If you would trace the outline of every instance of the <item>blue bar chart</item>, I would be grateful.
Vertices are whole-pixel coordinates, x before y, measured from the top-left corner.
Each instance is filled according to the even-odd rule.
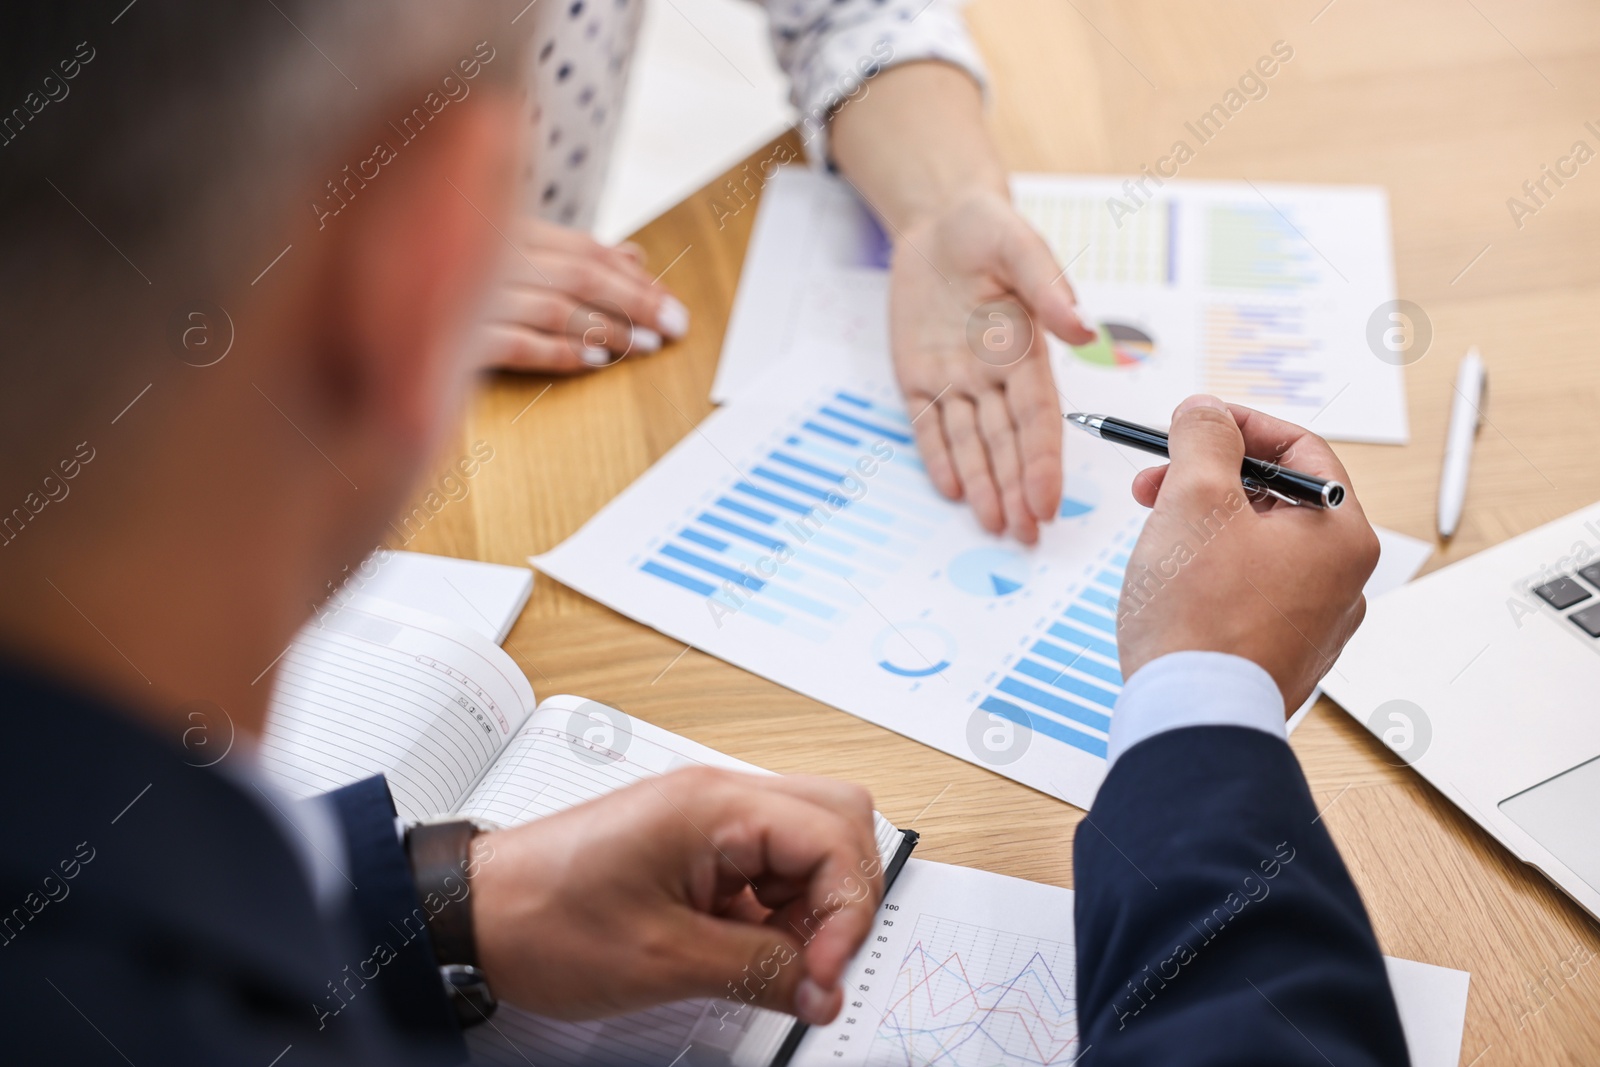
[[[1317,286],[1322,274],[1316,254],[1302,234],[1284,214],[1269,204],[1213,204],[1205,210],[1208,235],[1206,283],[1216,288],[1268,290],[1290,292]]]
[[[1170,197],[1147,203],[1121,217],[1108,211],[1106,197],[1091,195],[1061,195],[1058,191],[1023,178],[1014,191],[1017,209],[1043,236],[1060,262],[1071,263],[1074,282],[1137,284],[1174,286],[1176,280],[1180,204]]]
[[[1128,558],[1125,547],[1110,550],[1061,610],[1045,620],[1039,632],[1024,640],[1024,649],[977,702],[980,709],[1041,736],[1101,759],[1106,758],[1111,715],[1123,683],[1116,646],[1116,611]]]
[[[1105,489],[1127,478],[1125,458],[1108,449],[1085,450],[1072,458],[1057,522],[1045,524],[1034,546],[985,531],[968,505],[939,495],[917,455],[912,427],[890,367],[877,372],[816,362],[764,380],[762,389],[717,412],[565,543],[533,561],[547,575],[686,644],[835,707],[1086,807],[1104,775],[1108,725],[1121,681],[1115,642],[1115,607],[1127,550],[1145,514],[1131,496]],[[1019,747],[998,752],[995,738],[1022,738]]]
[[[1205,389],[1254,406],[1273,405],[1317,409],[1326,404],[1328,378],[1325,372],[1324,345],[1310,325],[1307,308],[1299,305],[1286,305],[1214,303],[1204,311],[1202,375]]]
[[[708,614],[722,621],[737,614],[779,628],[813,642],[827,642],[839,623],[863,604],[867,591],[881,586],[930,535],[941,516],[926,498],[921,463],[914,457],[910,422],[896,405],[835,389],[799,415],[778,443],[747,464],[694,518],[661,542],[638,567],[642,572],[706,602]]]

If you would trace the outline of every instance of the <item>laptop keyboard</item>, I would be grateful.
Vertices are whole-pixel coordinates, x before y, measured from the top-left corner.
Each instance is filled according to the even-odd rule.
[[[1533,588],[1534,594],[1560,613],[1594,599],[1600,587],[1600,563],[1589,565],[1575,572],[1587,585],[1571,576],[1562,576]],[[1591,638],[1600,639],[1600,601],[1567,614],[1566,618]]]
[[[1596,604],[1571,614],[1568,618],[1591,638],[1600,638],[1600,604]]]
[[[1543,600],[1559,611],[1591,598],[1589,590],[1572,578],[1563,576],[1538,587],[1533,591]]]

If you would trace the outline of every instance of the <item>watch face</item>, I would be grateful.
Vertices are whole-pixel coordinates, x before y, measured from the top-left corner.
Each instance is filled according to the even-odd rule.
[[[483,973],[478,967],[458,964],[440,966],[440,973],[445,989],[457,1014],[458,1021],[465,1028],[483,1023],[493,1015],[498,1006],[498,1002],[491,990]]]

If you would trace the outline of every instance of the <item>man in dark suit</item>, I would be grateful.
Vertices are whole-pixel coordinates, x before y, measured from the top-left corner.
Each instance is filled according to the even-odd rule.
[[[7,1062],[261,1064],[451,1062],[462,1055],[461,1024],[488,1013],[491,994],[550,1016],[593,1017],[741,985],[760,1003],[824,1023],[839,1010],[841,973],[871,926],[879,882],[867,794],[838,782],[678,773],[515,830],[483,834],[458,824],[400,835],[381,778],[299,805],[279,795],[253,765],[274,662],[324,592],[367,555],[448,434],[475,367],[467,341],[507,214],[519,138],[517,3],[114,0],[108,4],[8,6],[0,22],[0,199],[7,229],[0,256],[4,383],[0,396],[0,782],[0,1047]],[[1117,761],[1078,844],[1082,1022],[1089,1054],[1108,1063],[1403,1062],[1398,1026],[1370,929],[1277,730],[1354,625],[1373,544],[1360,513],[1256,512],[1239,503],[1238,460],[1246,441],[1310,471],[1340,473],[1322,443],[1252,415],[1202,406],[1179,415],[1171,475],[1142,478],[1137,491],[1156,508],[1135,560],[1157,577],[1122,621],[1123,666],[1130,678],[1112,742]],[[747,966],[785,961],[752,986]]]
[[[1239,484],[1240,461],[1246,453],[1349,485],[1347,474],[1325,442],[1300,428],[1207,396],[1181,404],[1172,422],[1170,466],[1145,471],[1135,480],[1135,495],[1153,510],[1130,561],[1118,619],[1119,657],[1127,681],[1114,714],[1108,756],[1114,763],[1075,842],[1079,1005],[1084,1067],[1155,1064],[1370,1065],[1407,1063],[1407,1053],[1386,971],[1362,903],[1322,822],[1285,736],[1285,714],[1305,701],[1365,613],[1361,589],[1377,561],[1377,540],[1354,498],[1335,511],[1250,503]]]
[[[464,823],[399,832],[382,778],[303,804],[282,797],[253,765],[276,660],[316,603],[371,551],[449,435],[478,364],[467,342],[507,218],[522,139],[519,3],[112,0],[99,4],[10,4],[0,16],[0,337],[0,717],[0,1059],[7,1063],[269,1064],[455,1062],[464,1056],[461,1029],[500,997],[551,1017],[591,1017],[739,987],[741,999],[824,1023],[839,1009],[841,972],[871,923],[880,884],[868,794],[844,783],[700,772],[671,775],[519,829],[482,834]]]

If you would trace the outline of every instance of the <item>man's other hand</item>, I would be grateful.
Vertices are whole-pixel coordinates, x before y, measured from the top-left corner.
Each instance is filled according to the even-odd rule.
[[[530,1011],[567,1020],[600,1017],[693,997],[720,998],[728,1020],[754,1006],[778,1009],[817,1025],[832,1021],[843,1003],[842,974],[871,928],[882,892],[882,867],[875,842],[872,798],[858,786],[820,778],[750,775],[696,768],[646,780],[545,819],[477,838],[471,888],[480,961],[496,995]]]
[[[1170,431],[1171,464],[1143,471],[1134,479],[1133,495],[1152,511],[1128,564],[1118,615],[1118,643],[1123,674],[1130,679],[1141,666],[1171,651],[1200,650],[1235,654],[1259,664],[1275,679],[1289,711],[1302,705],[1365,615],[1363,587],[1378,560],[1379,542],[1352,491],[1338,509],[1326,510],[1268,500],[1252,502],[1240,482],[1241,461],[1246,455],[1350,486],[1345,470],[1325,441],[1301,427],[1207,396],[1195,396],[1178,406]]]

